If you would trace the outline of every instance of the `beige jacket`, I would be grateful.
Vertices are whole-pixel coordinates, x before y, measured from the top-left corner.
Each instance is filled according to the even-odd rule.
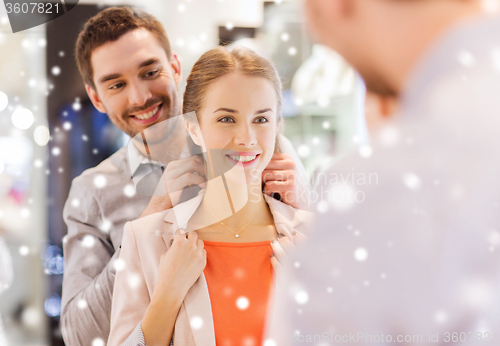
[[[140,323],[151,300],[158,275],[160,257],[167,251],[177,229],[184,233],[183,228],[178,226],[178,220],[182,223],[183,216],[171,209],[126,223],[125,227],[120,258],[116,265],[117,271],[113,295],[111,318],[111,330],[107,346],[130,345],[145,345]],[[185,346],[196,345],[215,346],[215,337],[209,292],[204,274],[203,273],[188,292],[180,309],[174,328],[173,344]],[[312,224],[312,213],[296,209],[271,197],[265,195],[265,199],[268,204],[274,219],[277,232],[293,241],[292,235],[294,231],[307,234]],[[199,317],[203,322],[201,328],[193,329],[190,324],[190,318]],[[193,206],[191,214],[201,202],[202,194],[192,200]],[[183,219],[189,219],[189,215]]]

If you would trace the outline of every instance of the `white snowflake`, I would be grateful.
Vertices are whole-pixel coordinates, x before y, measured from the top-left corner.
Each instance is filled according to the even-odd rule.
[[[71,203],[72,207],[77,208],[80,206],[80,200],[77,198],[73,198],[71,201]]]
[[[360,247],[355,250],[354,255],[355,259],[360,262],[364,262],[368,257],[368,251],[364,248]]]
[[[300,157],[304,158],[310,155],[310,148],[306,145],[302,145],[298,147],[297,152]]]
[[[95,236],[91,235],[85,235],[83,238],[82,242],[82,246],[88,248],[92,248],[95,244],[96,241]]]
[[[72,126],[71,122],[67,121],[68,122],[64,122],[63,127],[63,129],[67,131],[71,130]]]
[[[136,193],[136,189],[135,189],[134,185],[130,184],[127,184],[124,188],[123,192],[125,196],[130,197],[134,197]]]
[[[81,103],[79,102],[74,102],[72,106],[72,107],[74,111],[78,111],[81,110]]]
[[[124,260],[119,258],[115,260],[113,265],[114,267],[114,268],[117,272],[122,270],[125,269],[126,265]]]
[[[29,247],[25,245],[24,245],[19,248],[19,252],[21,256],[27,256],[30,252]]]
[[[103,339],[99,338],[95,338],[92,342],[92,346],[105,346],[105,343]]]
[[[240,310],[244,310],[248,308],[249,304],[249,301],[247,297],[243,296],[240,296],[236,301],[236,305]]]
[[[371,156],[373,152],[372,148],[368,145],[364,145],[359,148],[359,153],[361,157],[367,158]]]
[[[27,208],[22,208],[20,212],[21,217],[25,219],[30,217],[30,210]]]
[[[105,176],[100,174],[96,176],[93,181],[95,187],[100,189],[101,188],[105,187],[107,183],[107,180]]]
[[[288,53],[291,56],[295,56],[297,53],[297,48],[293,46],[291,46],[290,48],[289,46]]]
[[[51,70],[51,73],[56,76],[60,75],[61,71],[61,68],[58,66],[53,66]]]
[[[309,300],[309,296],[307,292],[304,290],[300,290],[296,292],[294,296],[296,302],[301,305],[305,304]]]
[[[280,37],[281,37],[281,40],[285,42],[289,40],[289,38],[290,38],[288,33],[284,32],[285,33],[282,33]]]
[[[190,326],[195,330],[201,329],[204,323],[203,324],[203,319],[199,316],[193,316],[190,320]]]
[[[86,300],[84,299],[80,299],[79,301],[78,299],[77,306],[78,308],[83,310],[84,309],[88,307],[88,304]]]
[[[128,275],[128,283],[130,287],[130,288],[134,289],[138,287],[140,283],[140,276],[132,273]]]
[[[410,173],[406,173],[403,178],[403,181],[406,186],[412,190],[416,190],[420,189],[422,185],[422,181],[421,180],[415,173],[409,172]]]
[[[463,50],[458,53],[458,59],[461,64],[467,67],[471,67],[474,66],[475,62],[475,57],[469,51]]]
[[[59,156],[61,152],[61,149],[58,147],[53,147],[51,153],[52,151],[52,155],[57,156]]]
[[[448,320],[448,316],[447,313],[443,310],[439,310],[434,313],[434,321],[439,324],[443,324],[444,323]]]
[[[104,219],[101,224],[99,228],[102,231],[108,234],[112,227],[112,222],[110,220],[106,219]]]
[[[59,56],[60,57],[64,57],[65,56],[65,52],[61,50],[61,52],[60,50],[58,54]]]

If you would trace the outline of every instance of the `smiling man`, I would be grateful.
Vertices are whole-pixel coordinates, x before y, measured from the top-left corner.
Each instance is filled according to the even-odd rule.
[[[67,346],[92,345],[95,339],[107,340],[109,334],[111,305],[114,280],[119,256],[124,224],[128,221],[173,207],[169,197],[148,197],[135,193],[133,179],[144,177],[151,164],[141,150],[131,145],[131,151],[124,147],[97,166],[86,171],[73,180],[68,199],[64,209],[64,219],[68,227],[68,233],[64,240],[65,269],[63,287],[61,321],[63,336]],[[181,78],[181,67],[177,55],[171,51],[168,39],[162,25],[152,16],[142,11],[125,7],[105,9],[90,19],[85,25],[76,42],[76,60],[90,100],[98,110],[108,115],[113,124],[131,137],[144,133],[154,125],[181,114],[181,99],[178,89]],[[295,169],[304,170],[289,141],[282,137],[284,154],[275,154],[265,171],[266,176],[264,190],[268,194],[279,193],[287,204],[298,206],[298,190],[307,188]],[[192,162],[173,165],[175,172],[170,172],[169,179],[177,180],[183,186],[200,183],[201,175],[191,174],[197,169]],[[169,132],[157,132],[157,139],[148,131],[148,142],[153,143],[169,137]],[[178,157],[184,146],[176,145],[165,150],[173,157]],[[169,130],[174,133],[175,127]]]

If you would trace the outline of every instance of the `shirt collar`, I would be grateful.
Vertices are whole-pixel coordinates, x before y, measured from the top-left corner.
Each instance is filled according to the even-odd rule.
[[[139,151],[133,143],[133,139],[131,139],[127,147],[128,147],[127,152],[130,171],[131,175],[134,176],[141,164],[160,166],[162,166],[162,164],[154,160],[150,160]]]

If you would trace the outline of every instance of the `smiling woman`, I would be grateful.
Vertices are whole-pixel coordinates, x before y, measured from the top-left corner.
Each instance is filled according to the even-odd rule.
[[[121,256],[127,269],[117,273],[114,289],[109,345],[153,345],[166,345],[172,340],[175,345],[262,345],[268,311],[272,304],[275,271],[287,250],[304,237],[302,233],[307,229],[309,215],[263,193],[262,176],[276,149],[275,144],[282,119],[281,112],[281,83],[273,64],[246,48],[236,48],[230,52],[220,46],[204,54],[194,66],[187,80],[183,109],[186,114],[186,127],[192,139],[206,154],[205,187],[196,197],[171,209],[136,220],[125,227]],[[180,225],[182,219],[188,219],[187,225]]]

